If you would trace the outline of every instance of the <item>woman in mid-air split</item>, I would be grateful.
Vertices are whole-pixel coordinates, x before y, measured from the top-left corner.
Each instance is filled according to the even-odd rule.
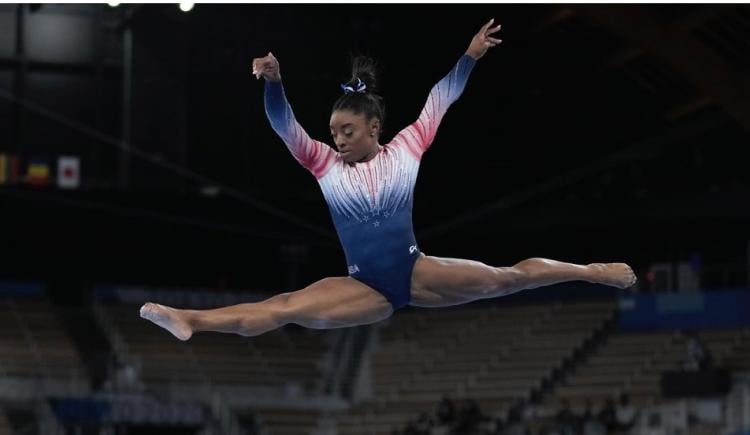
[[[569,281],[578,280],[624,288],[632,286],[636,280],[634,272],[625,263],[597,263],[578,265],[540,258],[526,259],[510,267],[494,267],[476,261],[428,256],[418,250],[412,227],[413,191],[422,154],[428,149],[449,106],[458,99],[476,62],[502,41],[491,36],[500,30],[500,25],[492,27],[494,19],[482,26],[452,70],[433,87],[417,120],[402,130],[385,145],[378,142],[385,117],[382,100],[375,92],[375,72],[373,63],[369,58],[355,57],[351,81],[341,85],[343,92],[333,107],[329,125],[334,148],[311,138],[297,122],[284,93],[278,60],[271,54],[252,60],[253,75],[265,80],[264,100],[266,113],[272,127],[284,142],[296,160],[315,176],[327,202],[348,263],[348,276],[325,278],[300,290],[279,294],[263,301],[206,310],[184,310],[153,303],[143,304],[139,315],[166,329],[180,340],[187,340],[196,332],[213,331],[255,336],[291,323],[318,329],[340,328],[373,323],[387,318],[397,309],[410,305],[420,307],[443,307],[504,296],[523,290]]]

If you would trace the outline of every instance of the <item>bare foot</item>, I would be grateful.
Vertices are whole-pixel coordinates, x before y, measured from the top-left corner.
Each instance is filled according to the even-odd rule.
[[[140,307],[140,317],[151,321],[157,325],[167,330],[180,340],[185,341],[191,337],[193,332],[191,327],[180,316],[177,309],[149,302]]]
[[[622,289],[628,288],[635,284],[637,280],[637,278],[631,267],[624,263],[592,263],[587,266],[594,271],[596,278],[593,282],[613,286]]]

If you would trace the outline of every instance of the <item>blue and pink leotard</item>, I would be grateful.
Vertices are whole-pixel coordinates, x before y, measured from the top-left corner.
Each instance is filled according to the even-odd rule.
[[[265,81],[265,110],[272,127],[284,142],[296,160],[316,177],[326,200],[347,260],[349,275],[378,291],[397,309],[409,305],[412,269],[419,253],[413,230],[412,219],[413,192],[422,155],[431,145],[441,121],[448,108],[461,94],[476,61],[468,55],[463,55],[451,71],[431,89],[425,105],[416,121],[402,130],[369,161],[352,165],[345,162],[334,148],[311,138],[297,122],[285,95],[282,82]]]

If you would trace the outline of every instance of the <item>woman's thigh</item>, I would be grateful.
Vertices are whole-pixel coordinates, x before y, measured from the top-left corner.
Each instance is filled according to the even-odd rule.
[[[506,292],[511,292],[518,281],[516,271],[511,267],[493,267],[478,261],[464,259],[423,256],[417,260],[412,274],[411,305],[423,307],[438,307],[464,304],[475,300],[501,296]]]
[[[393,312],[392,306],[384,296],[365,284],[350,277],[335,277],[323,279],[303,289],[276,296],[282,300],[282,314],[286,323],[293,323],[310,328],[323,329],[347,327],[373,323],[388,318]]]

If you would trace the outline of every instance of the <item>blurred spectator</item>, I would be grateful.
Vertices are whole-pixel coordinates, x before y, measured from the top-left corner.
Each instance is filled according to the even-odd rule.
[[[520,410],[515,408],[510,411],[508,415],[507,424],[502,429],[499,433],[503,435],[526,435],[530,434],[528,427],[522,420],[522,414]]]
[[[402,433],[404,435],[433,435],[434,422],[433,418],[426,412],[421,412],[416,420],[412,420],[408,422]],[[397,431],[394,431],[394,435],[398,433]]]
[[[145,385],[140,379],[139,373],[135,367],[128,363],[122,363],[113,358],[112,361],[113,366],[110,370],[110,377],[103,383],[102,388],[105,391],[128,392],[145,391]]]
[[[523,421],[528,423],[533,421],[538,420],[543,417],[541,408],[540,404],[541,400],[538,394],[534,394],[530,399],[525,405],[522,413]]]
[[[436,414],[437,420],[438,425],[446,425],[450,426],[455,422],[456,416],[455,406],[452,400],[447,397],[443,397],[438,406]]]
[[[586,400],[585,409],[581,419],[581,433],[584,435],[606,435],[607,431],[603,423],[599,420],[598,416],[594,414],[591,400]]]
[[[486,426],[485,433],[488,435],[502,435],[506,427],[504,422],[502,418],[498,417],[493,417],[495,418],[490,418],[489,422]]]
[[[606,400],[604,407],[600,411],[598,415],[598,419],[604,426],[608,434],[615,431],[617,427],[615,401],[610,398]]]
[[[434,422],[430,415],[424,412],[419,415],[415,425],[418,435],[430,435],[434,426]]]
[[[563,399],[560,409],[555,417],[555,427],[557,428],[557,432],[563,435],[573,435],[576,433],[577,419],[571,409],[569,400]]]
[[[629,396],[626,394],[621,394],[619,403],[616,410],[616,416],[617,430],[624,432],[628,432],[635,424],[638,412],[638,411],[630,402]]]
[[[686,337],[686,358],[683,364],[683,370],[689,372],[693,372],[705,370],[712,366],[712,357],[710,353],[699,339],[696,333],[691,331],[682,334]]]
[[[480,422],[482,418],[481,412],[477,403],[474,399],[463,399],[458,415],[458,423],[454,431],[455,435],[470,435],[476,433]]]
[[[666,429],[664,428],[661,416],[658,412],[653,412],[647,415],[647,423],[644,435],[666,435]]]

